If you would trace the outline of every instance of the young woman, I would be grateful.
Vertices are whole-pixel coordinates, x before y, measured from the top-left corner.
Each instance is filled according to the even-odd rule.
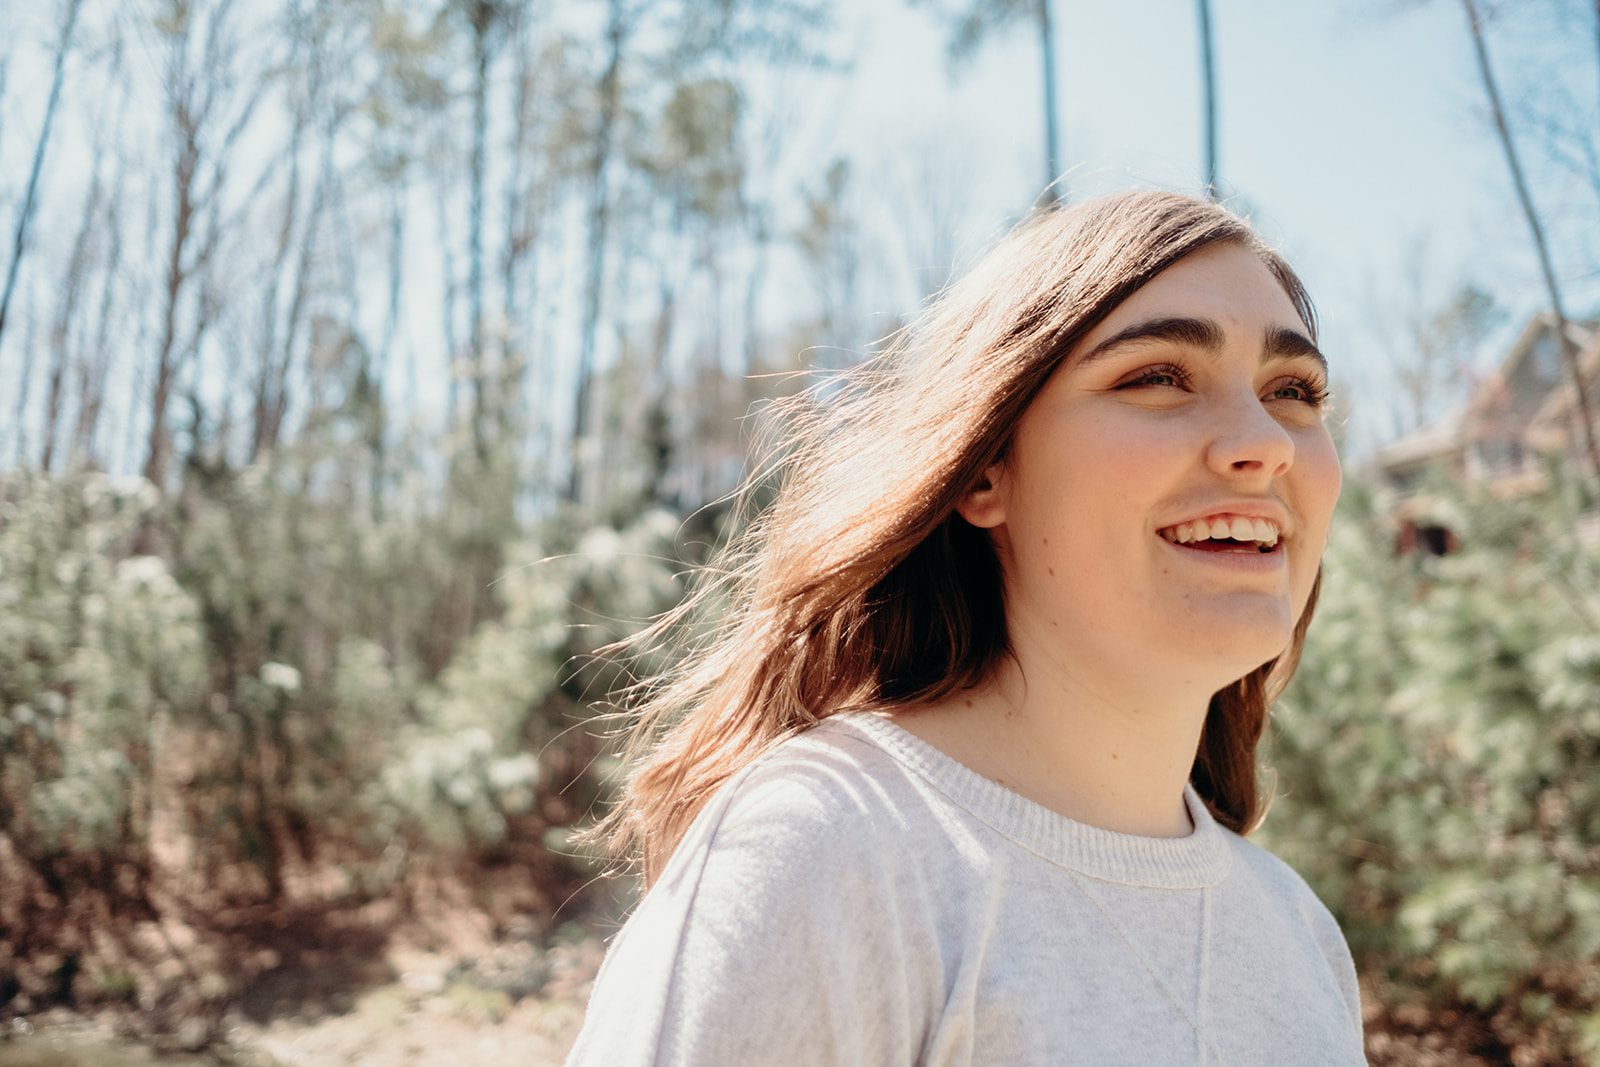
[[[1044,213],[1021,225],[892,349],[800,417],[779,493],[706,597],[724,605],[724,621],[643,704],[635,769],[608,828],[642,859],[651,888],[611,948],[569,1065],[1363,1064],[1355,970],[1334,919],[1287,866],[1242,839],[1263,814],[1254,753],[1270,701],[1290,677],[1309,620],[1340,473],[1322,409],[1327,377],[1308,298],[1291,269],[1240,220],[1212,203],[1143,191]]]

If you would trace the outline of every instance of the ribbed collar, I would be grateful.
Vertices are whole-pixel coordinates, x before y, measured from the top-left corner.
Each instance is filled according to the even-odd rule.
[[[1195,830],[1184,838],[1151,838],[1105,830],[1071,820],[985,778],[884,717],[868,712],[854,712],[831,717],[811,732],[824,734],[834,729],[854,732],[933,784],[947,799],[1022,847],[1051,862],[1091,878],[1124,885],[1166,889],[1198,889],[1218,885],[1228,874],[1231,858],[1228,832],[1218,824],[1190,785],[1185,786],[1184,798]]]

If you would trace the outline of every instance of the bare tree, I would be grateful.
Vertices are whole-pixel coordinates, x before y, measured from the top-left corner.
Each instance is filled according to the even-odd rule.
[[[597,114],[593,140],[588,228],[587,270],[577,366],[577,381],[574,400],[570,478],[566,496],[572,502],[583,500],[584,471],[589,445],[595,353],[605,270],[605,255],[610,214],[610,195],[608,174],[622,101],[621,69],[624,46],[630,33],[632,12],[625,0],[609,0],[605,35],[608,59],[597,89]]]
[[[1497,136],[1510,172],[1515,190],[1536,251],[1554,322],[1563,363],[1575,394],[1574,414],[1578,438],[1596,478],[1600,480],[1600,444],[1597,440],[1593,409],[1579,364],[1577,346],[1572,338],[1542,219],[1534,203],[1508,122],[1487,49],[1482,15],[1475,0],[1460,0],[1472,38],[1477,67],[1490,108]]]
[[[81,5],[81,0],[68,0],[54,60],[52,82],[21,208],[15,225],[11,257],[3,289],[0,293],[0,340],[3,340],[5,324],[26,247],[30,224],[34,213],[39,180],[50,139],[55,115],[59,101],[67,57],[71,49],[73,35]]]
[[[300,252],[293,277],[288,280],[291,291],[287,316],[280,311],[281,291],[294,248],[302,193],[304,145],[315,89],[311,89],[296,99],[290,131],[283,155],[287,162],[287,183],[271,261],[266,267],[261,299],[261,327],[255,379],[252,390],[250,460],[275,447],[288,404],[287,385],[289,365],[302,315],[306,278],[306,260],[314,239],[309,229],[299,236]],[[312,82],[318,78],[312,61]]]
[[[197,352],[213,311],[215,292],[206,275],[223,228],[224,195],[238,141],[262,96],[263,83],[237,70],[238,44],[233,0],[169,0],[155,24],[163,54],[163,89],[168,132],[174,151],[171,163],[171,213],[159,336],[155,354],[144,477],[161,486],[173,448],[167,419],[178,377]],[[186,306],[192,313],[192,323],[184,323]]]
[[[126,164],[118,152],[116,167],[108,184],[111,191],[104,209],[101,231],[105,242],[105,260],[101,265],[100,289],[94,319],[94,333],[84,345],[78,360],[78,415],[73,437],[74,457],[88,457],[94,454],[94,444],[103,410],[107,376],[112,354],[111,332],[116,319],[115,302],[123,252],[123,183],[121,179]]]
[[[375,372],[380,380],[387,380],[400,331],[407,244],[412,238],[406,221],[419,151],[416,144],[432,121],[447,107],[450,95],[435,68],[441,40],[442,21],[422,33],[411,32],[403,19],[380,8],[370,18],[366,29],[368,53],[376,60],[377,72],[362,89],[359,111],[367,120],[367,145],[362,166],[370,180],[381,189],[388,237],[384,266],[386,277],[386,312],[375,356]],[[407,344],[404,374],[407,396],[414,404],[419,392],[415,344]],[[445,322],[450,329],[450,306],[446,303]]]
[[[291,379],[308,346],[310,307],[321,290],[315,264],[340,228],[332,224],[340,197],[339,138],[352,106],[339,96],[339,75],[352,66],[348,40],[349,16],[339,5],[319,0],[306,5],[297,0],[287,6],[281,23],[287,49],[279,81],[285,86],[290,115],[287,137],[278,155],[280,167],[263,173],[248,201],[263,200],[270,180],[282,169],[284,184],[268,262],[262,266],[259,331],[254,341],[256,360],[249,388],[251,437],[248,455],[253,459],[279,445],[291,404]],[[356,320],[351,240],[336,242],[342,253],[345,295],[353,307],[347,318]],[[308,146],[315,133],[316,147]]]
[[[1403,436],[1430,426],[1465,400],[1476,385],[1472,368],[1485,340],[1504,322],[1507,313],[1487,290],[1472,280],[1460,279],[1448,290],[1438,284],[1442,272],[1424,236],[1418,235],[1408,246],[1398,282],[1369,288],[1370,320],[1379,351],[1385,354],[1394,375],[1394,387],[1389,392],[1394,435]]]
[[[841,158],[833,162],[826,173],[821,191],[805,193],[807,211],[805,224],[794,235],[820,298],[821,312],[816,331],[824,344],[837,352],[847,352],[861,341],[857,327],[857,279],[861,264],[859,224],[850,205],[851,169],[848,160]]]
[[[77,272],[70,267],[62,293],[97,284],[96,292],[82,294],[83,306],[75,293],[73,301],[61,300],[55,333],[64,340],[70,332],[78,338],[71,359],[77,403],[76,417],[66,444],[69,464],[80,463],[94,456],[94,443],[104,407],[107,374],[113,360],[111,333],[115,320],[114,307],[122,280],[128,159],[118,134],[125,128],[131,95],[125,62],[126,39],[119,33],[108,41],[109,55],[97,65],[105,71],[101,103],[108,105],[96,111],[91,152],[91,184],[72,258],[78,259],[80,244],[85,250],[83,266]],[[91,267],[98,277],[84,276]]]
[[[948,51],[952,63],[958,66],[969,60],[991,33],[1020,21],[1032,21],[1038,34],[1041,62],[1043,135],[1045,183],[1039,202],[1042,206],[1058,199],[1063,166],[1057,110],[1057,80],[1054,32],[1049,0],[961,0],[965,8],[951,12],[947,0],[911,0],[913,6],[932,6],[952,25]]]
[[[487,461],[489,448],[491,387],[484,330],[485,302],[484,253],[483,246],[486,224],[487,143],[489,120],[490,69],[505,34],[505,25],[512,13],[509,5],[499,0],[464,0],[464,12],[471,29],[473,75],[472,88],[472,142],[469,175],[470,202],[468,218],[468,297],[469,341],[472,381],[472,435],[478,463]]]
[[[92,166],[91,185],[61,284],[50,339],[50,367],[47,379],[45,416],[43,425],[40,469],[48,471],[52,465],[65,396],[71,330],[78,315],[93,239],[98,230],[105,192],[101,170],[104,151],[97,137]]]
[[[919,304],[945,288],[956,270],[958,232],[970,205],[967,194],[972,184],[970,159],[950,156],[934,144],[925,144],[902,156],[888,174],[887,211],[894,218],[897,234],[905,249]]]

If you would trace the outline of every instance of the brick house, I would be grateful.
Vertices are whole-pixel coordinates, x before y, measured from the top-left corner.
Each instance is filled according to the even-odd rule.
[[[1459,483],[1485,485],[1498,495],[1516,496],[1541,489],[1547,481],[1546,457],[1564,453],[1574,462],[1586,464],[1583,441],[1576,420],[1576,393],[1564,369],[1552,315],[1543,311],[1533,316],[1513,343],[1498,368],[1481,382],[1460,410],[1381,449],[1376,458],[1382,481],[1393,496],[1393,511],[1399,521],[1397,549],[1442,554],[1453,548],[1455,538],[1426,495],[1426,483],[1440,473]],[[1600,321],[1568,324],[1568,335],[1577,348],[1591,408],[1600,407]],[[1592,533],[1600,538],[1600,520],[1597,516]]]

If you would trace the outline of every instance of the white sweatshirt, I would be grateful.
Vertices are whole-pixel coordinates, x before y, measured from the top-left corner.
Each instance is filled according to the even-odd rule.
[[[1287,865],[1217,824],[1191,789],[1185,795],[1195,830],[1185,839],[1154,839],[1108,832],[1066,819],[974,773],[884,718],[860,712],[828,720],[743,770],[711,800],[611,947],[568,1067],[820,1065],[1291,1065],[1364,1065],[1358,995],[1350,954],[1333,917]]]

